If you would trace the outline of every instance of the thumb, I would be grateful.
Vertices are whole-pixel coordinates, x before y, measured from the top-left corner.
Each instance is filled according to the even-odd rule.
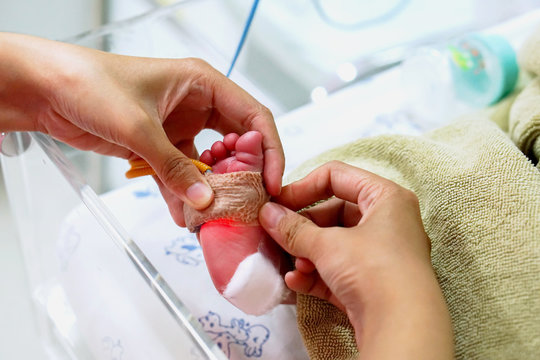
[[[272,238],[287,252],[294,256],[306,258],[314,262],[317,248],[316,244],[321,235],[322,229],[306,218],[276,203],[268,202],[262,206],[259,215],[259,220],[261,225]]]
[[[152,167],[161,181],[170,191],[181,199],[190,206],[196,209],[200,210],[209,206],[213,200],[214,196],[213,191],[204,177],[188,157],[170,143],[167,138],[167,142],[162,142],[145,158]]]

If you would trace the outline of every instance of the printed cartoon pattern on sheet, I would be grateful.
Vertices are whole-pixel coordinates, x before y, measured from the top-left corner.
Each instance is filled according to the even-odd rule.
[[[165,247],[165,255],[175,257],[178,262],[185,265],[193,266],[197,266],[204,262],[202,250],[197,240],[195,235],[188,233],[189,234],[182,235],[173,239],[169,245]]]
[[[120,340],[116,340],[116,341],[112,338],[108,336],[107,336],[102,339],[103,349],[104,352],[107,360],[122,360],[123,352],[124,354],[124,349],[122,345]]]
[[[263,353],[263,347],[270,337],[270,332],[267,327],[259,324],[252,325],[244,320],[236,318],[232,318],[229,324],[222,323],[220,315],[210,310],[207,315],[198,318],[205,331],[221,349],[230,360],[232,350],[236,347],[243,348],[243,354],[249,358],[260,358]]]

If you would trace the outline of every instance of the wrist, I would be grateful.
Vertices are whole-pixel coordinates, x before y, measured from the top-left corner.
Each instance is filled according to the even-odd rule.
[[[36,129],[36,120],[41,109],[46,103],[43,90],[43,77],[39,72],[43,70],[38,64],[44,63],[43,55],[35,45],[37,39],[29,36],[5,33],[0,33],[0,109],[3,115],[0,119],[0,131],[32,131]]]
[[[362,351],[362,358],[381,358],[422,359],[437,358],[444,359],[453,357],[453,332],[447,306],[432,268],[430,264],[420,263],[404,265],[397,271],[387,273],[378,278],[379,285],[372,287],[371,292],[366,298],[361,316],[354,316],[352,322],[357,334],[357,341]],[[384,347],[391,338],[394,346]]]

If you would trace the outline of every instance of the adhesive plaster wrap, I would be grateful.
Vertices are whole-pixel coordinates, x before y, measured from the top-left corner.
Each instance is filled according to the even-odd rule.
[[[184,214],[187,227],[190,232],[198,232],[202,224],[209,221],[221,219],[226,219],[240,222],[248,224],[258,222],[258,213],[261,206],[268,201],[270,197],[263,186],[262,175],[260,172],[243,171],[221,174],[210,174],[206,175],[206,179],[214,191],[214,201],[209,207],[201,211],[192,208],[184,204]]]

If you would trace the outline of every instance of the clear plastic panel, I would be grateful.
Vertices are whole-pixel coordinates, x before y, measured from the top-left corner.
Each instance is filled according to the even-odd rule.
[[[119,358],[140,359],[225,359],[224,354],[206,335],[198,323],[122,227],[80,175],[74,169],[54,142],[47,136],[37,133],[10,133],[3,142],[0,156],[10,203],[19,233],[31,289],[35,302],[36,320],[47,350],[54,358],[81,359]],[[107,336],[93,337],[86,334],[105,333],[94,329],[106,327]]]

